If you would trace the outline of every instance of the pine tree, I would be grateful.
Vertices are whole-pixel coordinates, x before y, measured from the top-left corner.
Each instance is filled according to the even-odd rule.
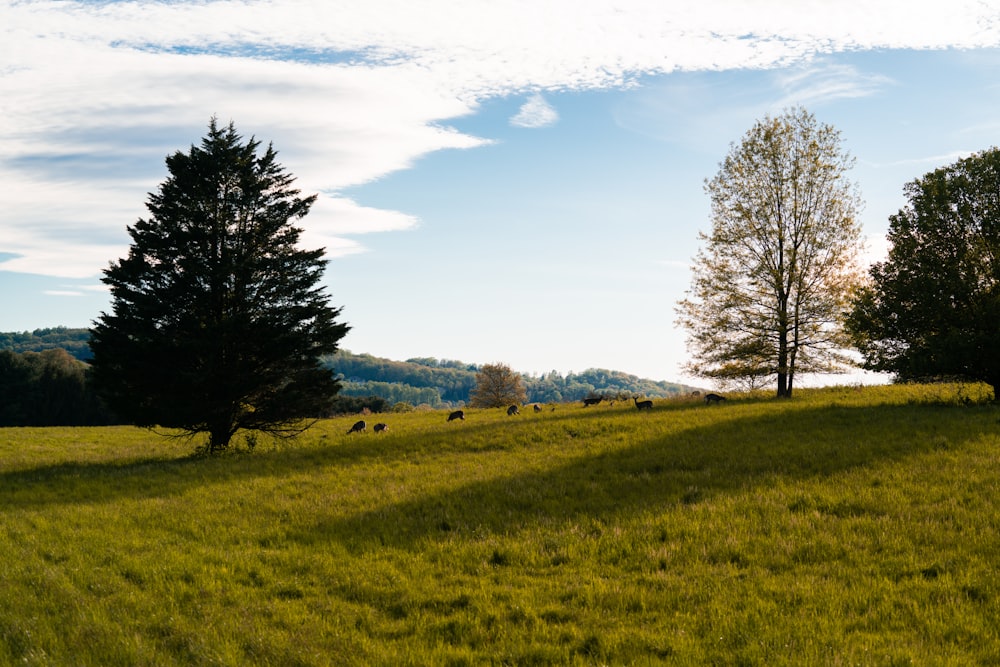
[[[332,307],[320,282],[325,265],[323,249],[303,250],[296,247],[302,230],[290,222],[306,216],[316,196],[300,197],[289,174],[276,162],[276,153],[270,144],[262,153],[256,139],[243,142],[232,124],[221,129],[213,118],[200,146],[166,157],[169,178],[146,201],[150,216],[127,228],[132,241],[128,256],[110,265],[101,280],[111,288],[112,313],[102,313],[91,330],[94,382],[111,408],[120,416],[139,425],[175,428],[191,434],[207,433],[209,451],[225,449],[238,429],[251,429],[284,436],[301,432],[312,418],[324,415],[339,387],[331,370],[320,364],[321,356],[333,354],[349,327],[336,321],[341,309]]]

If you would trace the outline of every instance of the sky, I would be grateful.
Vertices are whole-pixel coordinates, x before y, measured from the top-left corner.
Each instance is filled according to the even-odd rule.
[[[841,132],[842,146],[857,160],[849,175],[861,189],[866,264],[884,257],[889,216],[905,205],[904,184],[1000,141],[1000,0],[671,0],[456,0],[63,1],[0,0],[0,331],[26,331],[52,326],[86,327],[111,305],[101,271],[128,252],[127,226],[146,216],[145,203],[167,176],[164,158],[201,142],[212,116],[273,147],[303,193],[319,195],[310,215],[301,221],[304,248],[324,247],[329,262],[323,282],[351,328],[341,347],[392,359],[434,357],[482,364],[500,362],[528,374],[607,368],[658,380],[685,382],[686,334],[675,325],[675,306],[691,285],[691,262],[712,222],[704,183],[757,120],[800,105]]]

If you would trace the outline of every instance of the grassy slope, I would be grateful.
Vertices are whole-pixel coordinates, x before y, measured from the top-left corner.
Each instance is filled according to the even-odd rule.
[[[468,411],[465,422],[446,423],[441,412],[387,416],[389,433],[344,435],[353,418],[321,423],[296,442],[259,445],[254,453],[207,459],[189,457],[193,444],[127,428],[0,429],[0,663],[97,665],[116,664],[330,665],[359,664],[1000,664],[1000,534],[1000,468],[997,464],[999,413],[994,406],[956,404],[956,387],[809,390],[790,402],[745,399],[718,406],[662,401],[644,414],[630,406],[570,407],[507,418],[502,411]]]

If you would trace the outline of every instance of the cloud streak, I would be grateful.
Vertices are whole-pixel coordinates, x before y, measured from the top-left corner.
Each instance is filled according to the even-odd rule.
[[[472,114],[487,100],[535,91],[510,122],[521,127],[546,127],[559,118],[543,96],[545,92],[633,86],[644,76],[670,72],[772,67],[807,61],[818,54],[870,48],[932,48],[993,46],[1000,43],[1000,26],[993,10],[976,0],[952,1],[947,12],[916,6],[908,0],[817,2],[790,11],[784,1],[691,0],[590,3],[584,11],[575,0],[493,0],[477,2],[378,0],[362,3],[318,3],[306,1],[74,2],[0,0],[0,177],[5,184],[0,205],[0,269],[77,278],[95,275],[128,246],[123,227],[142,215],[146,194],[164,178],[163,156],[198,140],[212,114],[275,145],[303,191],[323,193],[305,224],[308,240],[322,242],[330,256],[364,251],[356,235],[413,228],[419,222],[405,213],[367,207],[340,194],[345,190],[412,167],[418,159],[434,151],[483,147],[490,140],[454,130],[447,124]],[[861,82],[845,73],[827,72],[824,78],[811,77],[812,96],[860,95],[883,82]],[[802,82],[786,82],[801,93]]]

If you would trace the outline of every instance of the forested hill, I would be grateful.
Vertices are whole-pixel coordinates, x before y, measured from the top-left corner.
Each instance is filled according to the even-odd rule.
[[[378,396],[389,404],[408,403],[413,406],[426,405],[436,408],[453,406],[467,402],[474,384],[478,365],[458,361],[429,358],[413,358],[406,361],[397,361],[342,350],[327,360],[327,364],[344,379],[342,395],[358,397]],[[616,371],[601,369],[591,369],[581,372],[564,375],[554,372],[539,376],[522,375],[529,402],[541,403],[575,401],[589,395],[603,395],[609,397],[669,397],[690,391],[692,387],[661,381],[655,381]],[[57,327],[24,332],[0,333],[0,350],[10,350],[16,353],[37,352],[61,348],[80,361],[90,361],[89,329]]]
[[[20,332],[0,333],[0,350],[10,350],[17,353],[32,352],[41,352],[47,350],[60,348],[65,350],[72,356],[82,361],[89,361],[92,357],[88,342],[90,335],[88,329],[78,328],[55,327],[51,328],[36,329],[30,332]]]
[[[475,387],[476,365],[458,361],[429,358],[413,358],[403,362],[380,358],[367,354],[355,354],[348,351],[340,351],[327,361],[344,380],[343,394],[349,396],[378,396],[385,399],[391,404],[402,402],[414,405],[426,404],[432,407],[452,406],[468,401],[470,391]],[[620,372],[603,369],[591,369],[581,372],[564,375],[554,372],[538,376],[522,375],[529,403],[540,403],[575,401],[591,394],[627,398],[632,396],[667,397],[689,392],[694,388],[678,384],[651,380]]]

